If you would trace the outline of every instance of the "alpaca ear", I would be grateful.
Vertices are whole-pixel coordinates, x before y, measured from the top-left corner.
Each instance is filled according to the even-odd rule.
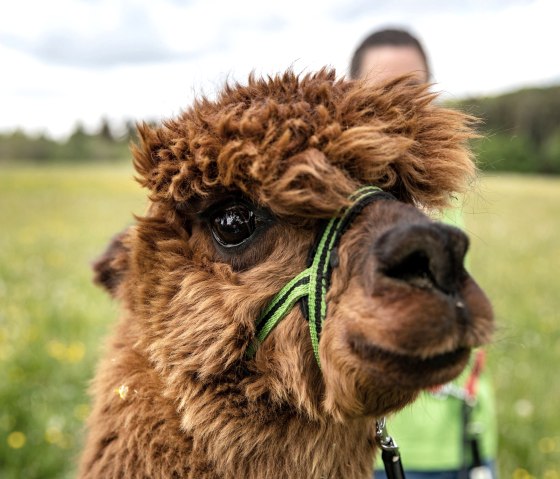
[[[127,229],[115,236],[110,242],[105,252],[93,263],[94,279],[94,283],[100,286],[110,293],[111,297],[117,297],[119,287],[129,268],[129,249],[127,243],[130,228]]]
[[[131,144],[131,151],[133,155],[133,163],[136,170],[140,176],[135,179],[144,187],[149,187],[152,174],[157,165],[156,151],[161,147],[161,141],[159,137],[157,129],[144,122],[137,124],[138,144]]]

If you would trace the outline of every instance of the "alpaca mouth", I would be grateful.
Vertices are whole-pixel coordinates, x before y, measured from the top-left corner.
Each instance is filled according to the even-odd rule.
[[[349,344],[353,353],[362,360],[389,375],[394,375],[399,377],[401,381],[407,378],[406,383],[418,387],[429,387],[449,381],[459,374],[469,359],[471,348],[465,347],[459,347],[451,351],[427,357],[423,357],[393,352],[367,342],[362,338],[357,337],[350,340]]]

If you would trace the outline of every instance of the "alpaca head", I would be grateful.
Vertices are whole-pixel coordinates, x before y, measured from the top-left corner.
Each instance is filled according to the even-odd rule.
[[[434,97],[423,87],[402,80],[372,88],[362,83],[336,80],[333,72],[323,71],[300,78],[292,73],[261,80],[250,78],[247,86],[228,86],[215,101],[201,100],[183,114],[157,128],[140,126],[141,143],[133,150],[139,182],[149,190],[150,205],[145,216],[115,240],[106,257],[98,263],[98,280],[122,301],[131,323],[134,345],[147,356],[166,384],[164,393],[176,401],[186,428],[191,427],[203,406],[193,406],[210,388],[214,393],[234,391],[245,406],[265,401],[269,410],[291,407],[312,418],[378,416],[408,404],[420,390],[451,380],[465,367],[471,349],[489,340],[493,317],[488,301],[462,265],[468,242],[460,230],[434,222],[420,210],[443,208],[452,194],[463,190],[475,169],[464,142],[472,135],[467,117],[433,104]],[[246,353],[255,340],[257,319],[280,288],[306,268],[309,254],[325,220],[338,216],[351,205],[351,194],[364,185],[375,185],[395,197],[376,199],[362,209],[339,240],[325,303],[326,312],[318,347],[319,364],[315,357],[303,308],[295,305],[249,358]]]

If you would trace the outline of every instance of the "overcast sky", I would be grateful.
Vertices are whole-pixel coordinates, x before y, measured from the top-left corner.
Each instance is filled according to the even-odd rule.
[[[114,121],[164,118],[177,113],[202,92],[210,96],[228,79],[243,81],[252,69],[258,74],[274,73],[292,66],[297,71],[312,71],[326,64],[335,67],[340,76],[346,75],[352,50],[373,29],[390,26],[406,27],[419,37],[428,51],[437,89],[447,96],[462,97],[469,95],[498,93],[525,86],[560,83],[560,2],[556,0],[465,0],[461,1],[411,0],[213,0],[19,0],[3,3],[0,9],[0,132],[19,127],[60,137],[68,134],[79,120],[94,129],[103,115]]]

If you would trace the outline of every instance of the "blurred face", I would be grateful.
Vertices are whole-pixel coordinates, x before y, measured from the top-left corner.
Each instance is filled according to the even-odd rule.
[[[392,46],[388,45],[376,47],[366,49],[363,54],[361,66],[359,74],[359,78],[363,78],[372,83],[379,83],[400,76],[408,74],[412,74],[417,78],[419,82],[423,83],[428,81],[428,76],[427,67],[421,54],[414,46]]]

